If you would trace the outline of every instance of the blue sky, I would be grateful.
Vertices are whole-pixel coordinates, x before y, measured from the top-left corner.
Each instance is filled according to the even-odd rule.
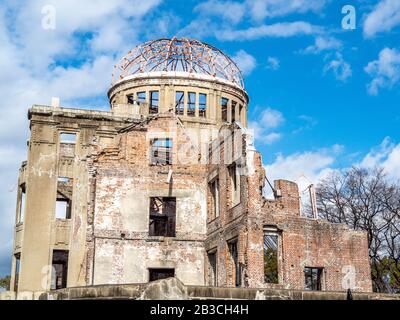
[[[89,0],[50,0],[14,1],[2,0],[0,8],[0,87],[2,115],[0,121],[0,275],[9,274],[16,195],[16,186],[19,163],[26,158],[26,141],[30,135],[26,115],[28,107],[34,104],[49,104],[52,96],[61,97],[61,105],[108,110],[106,93],[111,81],[112,67],[116,61],[134,46],[144,41],[162,37],[183,36],[200,39],[221,49],[235,60],[244,72],[246,89],[250,96],[249,115],[250,125],[255,130],[258,148],[262,153],[267,174],[271,179],[282,178],[297,180],[304,175],[310,180],[316,182],[333,170],[358,165],[370,167],[380,164],[393,179],[400,179],[400,105],[400,0],[333,1],[327,0],[246,0],[242,1],[118,0],[111,1]],[[342,29],[343,5],[353,5],[356,10],[356,30]],[[43,27],[43,20],[49,12],[54,12],[55,29]]]

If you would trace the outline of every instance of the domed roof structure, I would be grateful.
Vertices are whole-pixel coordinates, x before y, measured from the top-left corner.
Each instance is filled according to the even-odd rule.
[[[184,72],[192,74],[196,74],[205,75],[222,79],[233,83],[244,89],[244,83],[241,71],[234,61],[217,48],[197,40],[184,38],[180,39],[175,37],[171,39],[161,39],[146,42],[134,48],[114,67],[113,80],[113,84],[123,79],[128,76],[137,75],[142,73],[161,72]]]

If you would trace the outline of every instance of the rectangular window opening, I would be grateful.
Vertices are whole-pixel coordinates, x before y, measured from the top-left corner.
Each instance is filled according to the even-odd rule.
[[[234,206],[240,203],[240,176],[238,175],[237,168],[236,164],[231,164],[228,168],[230,180],[232,206]]]
[[[213,286],[217,286],[217,252],[216,250],[212,252],[209,252],[208,254],[209,266],[209,275],[208,284]]]
[[[175,107],[176,115],[184,115],[184,92],[182,91],[177,91],[176,94],[175,98],[176,100],[176,105]]]
[[[14,255],[15,259],[15,268],[14,287],[14,291],[17,292],[18,292],[18,285],[19,279],[20,267],[21,255],[22,254],[18,253]]]
[[[176,198],[166,197],[151,197],[150,200],[150,209],[149,232],[149,236],[176,237],[175,227],[176,223]]]
[[[64,133],[60,133],[60,141],[61,143],[76,144],[76,133],[68,133],[62,132]]]
[[[211,196],[211,208],[210,221],[214,220],[215,218],[219,217],[219,179],[215,179],[209,184],[209,188]]]
[[[202,117],[206,117],[207,107],[207,95],[205,94],[199,94],[199,116]]]
[[[133,94],[129,94],[131,95],[127,95],[127,102],[128,104],[133,105],[135,103],[134,96]]]
[[[17,223],[23,223],[24,219],[25,208],[26,198],[26,188],[25,183],[20,185],[20,198],[19,209],[18,214]]]
[[[277,232],[264,232],[264,279],[266,283],[270,283],[277,284],[279,283],[278,268],[278,242],[279,240]]]
[[[175,269],[151,269],[153,268],[149,269],[149,281],[151,282],[175,277]]]
[[[159,92],[157,91],[151,91],[150,94],[150,106],[149,113],[152,114],[156,114],[158,113],[159,103]]]
[[[314,291],[321,291],[322,289],[322,280],[323,268],[307,267],[304,269],[305,279],[305,290]]]
[[[229,243],[229,251],[232,259],[233,265],[233,282],[236,288],[241,286],[241,274],[239,262],[238,251],[238,241],[236,240],[234,241]]]
[[[173,155],[172,150],[173,146],[172,139],[168,138],[164,138],[166,139],[154,139],[151,144],[151,164],[154,165],[171,165],[173,160],[172,157]]]
[[[236,101],[232,101],[231,106],[231,121],[233,124],[236,120],[236,107],[237,103]]]
[[[137,95],[137,101],[139,104],[143,104],[146,103],[146,92],[138,92]]]
[[[187,115],[190,116],[195,116],[196,108],[196,93],[190,92],[188,94],[188,104]]]
[[[68,250],[53,250],[52,265],[52,274],[51,289],[54,290],[62,289],[67,287],[68,262],[68,258],[69,252]]]
[[[67,178],[63,177],[59,177],[57,183],[57,187],[56,210],[56,219],[61,219],[66,220],[71,219],[72,203],[72,196],[73,186],[72,179]]]
[[[222,98],[221,101],[221,117],[222,121],[227,122],[227,118],[228,110],[227,112],[228,106],[228,104],[229,100],[225,98]]]

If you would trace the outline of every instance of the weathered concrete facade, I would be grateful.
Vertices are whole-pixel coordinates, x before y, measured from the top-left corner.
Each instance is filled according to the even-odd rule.
[[[33,106],[29,111],[31,134],[28,147],[28,159],[20,169],[12,271],[12,290],[22,292],[42,292],[65,287],[141,283],[174,276],[187,285],[209,285],[230,287],[304,289],[307,283],[316,290],[343,291],[349,287],[357,291],[371,291],[371,285],[366,233],[351,231],[346,227],[300,216],[299,192],[295,182],[275,181],[276,200],[266,200],[261,193],[266,181],[260,154],[255,150],[250,132],[246,129],[248,98],[244,88],[229,79],[191,72],[143,72],[119,78],[108,91],[111,108],[110,112],[62,108],[50,106]]]

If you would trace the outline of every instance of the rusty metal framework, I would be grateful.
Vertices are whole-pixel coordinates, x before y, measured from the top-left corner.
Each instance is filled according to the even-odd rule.
[[[214,77],[218,77],[234,83],[243,88],[244,84],[242,73],[234,61],[217,48],[197,40],[184,38],[180,39],[175,37],[171,39],[161,39],[146,42],[134,48],[114,67],[114,71],[112,77],[113,84],[128,76],[142,73],[153,72],[160,72],[177,71],[208,75]]]

